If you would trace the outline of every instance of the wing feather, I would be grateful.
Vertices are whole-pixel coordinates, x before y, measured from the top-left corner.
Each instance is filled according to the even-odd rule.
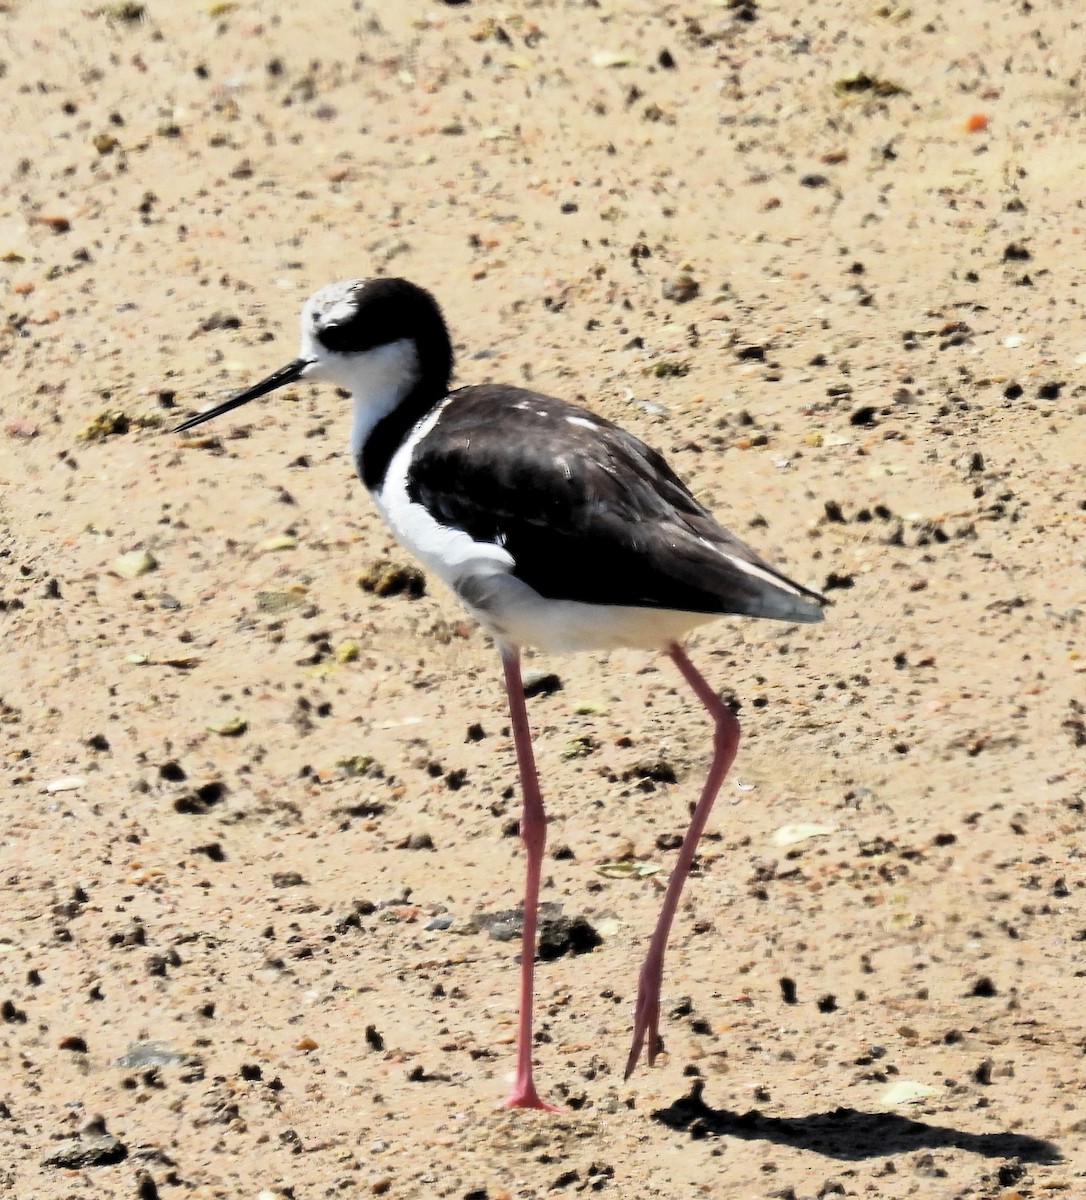
[[[458,390],[411,460],[409,493],[445,524],[466,530],[476,540],[500,544],[514,559],[513,573],[546,598],[595,604],[646,607],[704,613],[734,613],[809,621],[821,619],[820,596],[788,579],[717,522],[674,473],[660,454],[617,426],[569,403],[526,390],[496,385],[481,385]]]

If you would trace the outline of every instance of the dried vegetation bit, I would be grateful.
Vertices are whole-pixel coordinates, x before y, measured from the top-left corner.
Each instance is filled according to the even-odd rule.
[[[689,374],[691,368],[689,361],[669,360],[661,360],[644,369],[643,373],[658,379],[673,378],[682,378]]]
[[[109,20],[130,23],[142,22],[147,16],[145,4],[128,0],[125,2],[106,4],[94,9],[90,10],[89,15],[93,17],[104,17]]]
[[[435,848],[431,835],[427,832],[417,832],[406,836],[395,843],[395,848],[415,851],[424,850],[434,850]]]
[[[862,72],[852,76],[839,79],[834,83],[834,90],[839,96],[856,95],[869,95],[881,98],[909,95],[908,90],[898,83]]]
[[[600,748],[600,740],[592,734],[581,734],[569,740],[562,751],[562,759],[571,760],[586,757],[594,753]]]
[[[197,333],[205,333],[223,329],[236,329],[241,327],[242,322],[240,317],[224,310],[219,310],[210,314],[197,325]]]
[[[380,762],[370,755],[366,754],[358,754],[350,756],[344,756],[336,760],[335,765],[348,777],[384,778],[385,770]]]
[[[380,597],[387,597],[404,594],[410,599],[417,599],[425,595],[425,578],[421,570],[411,565],[398,564],[388,560],[378,560],[372,564],[368,570],[357,579],[362,590]]]
[[[677,772],[673,764],[663,758],[642,760],[623,771],[621,777],[622,781],[639,780],[642,790],[654,792],[656,783],[671,784],[676,783],[678,778]]]
[[[101,441],[111,436],[123,435],[129,432],[131,425],[130,417],[122,410],[116,409],[106,409],[97,415],[77,436],[77,440],[83,442],[92,442]]]
[[[1062,722],[1062,728],[1069,734],[1073,748],[1086,748],[1086,705],[1079,701],[1072,698],[1069,702],[1072,715]]]
[[[676,303],[684,303],[694,300],[700,294],[700,285],[690,274],[681,274],[663,281],[661,288],[663,298]]]
[[[282,871],[280,872],[274,872],[271,876],[271,882],[273,887],[281,889],[293,887],[306,886],[307,882],[299,871]]]

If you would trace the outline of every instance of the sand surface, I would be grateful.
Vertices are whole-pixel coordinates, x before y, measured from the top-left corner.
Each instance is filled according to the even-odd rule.
[[[638,2],[105,4],[13,0],[0,6],[0,277],[6,314],[0,342],[0,763],[0,1193],[23,1198],[513,1197],[1086,1197],[1086,384],[1086,101],[1079,3]],[[384,560],[406,566],[350,469],[347,403],[332,390],[300,385],[179,438],[170,425],[291,360],[301,301],[328,279],[401,273],[436,292],[454,330],[460,383],[503,379],[581,401],[652,442],[736,533],[835,601],[822,627],[721,620],[692,638],[690,655],[739,708],[745,739],[712,821],[670,945],[660,1062],[622,1082],[637,970],[710,748],[703,714],[667,660],[636,652],[526,661],[562,685],[529,701],[551,822],[544,899],[597,928],[600,947],[539,965],[537,1073],[560,1115],[500,1110],[512,1066],[518,950],[472,920],[515,907],[522,882],[516,775],[496,654],[442,589],[378,596],[358,582]]]

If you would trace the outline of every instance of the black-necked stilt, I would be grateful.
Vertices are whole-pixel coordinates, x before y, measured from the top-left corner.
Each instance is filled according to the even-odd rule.
[[[810,623],[822,620],[821,596],[785,577],[723,527],[698,503],[660,455],[615,424],[569,403],[510,385],[476,385],[448,391],[454,356],[441,310],[429,292],[401,278],[336,282],[317,291],[303,307],[299,357],[253,387],[177,426],[183,431],[297,380],[329,381],[348,389],[353,399],[352,451],[359,476],[396,537],[450,587],[496,641],[501,654],[523,794],[522,836],[527,859],[516,1073],[506,1105],[545,1108],[532,1079],[532,1006],[537,907],[546,827],[521,679],[519,650],[525,644],[551,651],[597,650],[621,646],[665,649],[712,718],[715,730],[712,764],[679,853],[639,979],[627,1078],[646,1044],[650,1066],[659,1048],[659,1004],[666,943],[682,889],[713,802],[736,753],[740,725],[689,659],[680,642],[693,627],[726,613]]]

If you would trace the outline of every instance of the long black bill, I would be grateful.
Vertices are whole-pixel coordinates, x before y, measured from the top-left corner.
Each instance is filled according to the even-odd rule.
[[[301,377],[306,367],[310,365],[308,360],[299,358],[276,371],[252,387],[230,398],[213,408],[197,414],[177,426],[173,432],[180,433],[221,415],[281,387],[296,381]]]

